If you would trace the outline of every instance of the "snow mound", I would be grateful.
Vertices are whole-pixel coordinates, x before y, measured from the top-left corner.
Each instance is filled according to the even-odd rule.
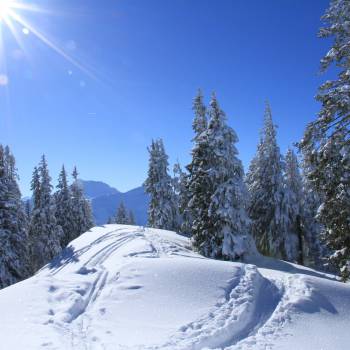
[[[348,349],[350,320],[350,286],[336,282],[312,270],[273,260],[261,258],[246,264],[218,261],[207,259],[191,251],[188,239],[172,232],[133,226],[114,225],[95,228],[76,239],[60,255],[31,278],[0,291],[0,309],[1,349],[179,349],[291,349]]]

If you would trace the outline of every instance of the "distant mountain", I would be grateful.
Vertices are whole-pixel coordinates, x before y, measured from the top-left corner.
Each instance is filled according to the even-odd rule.
[[[120,203],[123,202],[126,207],[134,213],[136,224],[141,225],[145,225],[147,221],[147,212],[149,201],[149,197],[145,192],[143,187],[136,188],[124,193],[120,192],[106,184],[102,182],[80,180],[84,190],[85,196],[91,199],[91,202],[96,224],[101,225],[107,222],[109,217],[114,216]]]
[[[121,192],[116,189],[103,182],[99,181],[93,181],[79,180],[83,187],[85,196],[90,199],[96,198],[97,197],[116,194]]]

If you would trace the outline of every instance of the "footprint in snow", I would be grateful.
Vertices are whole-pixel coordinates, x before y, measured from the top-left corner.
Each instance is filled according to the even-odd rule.
[[[87,268],[86,266],[82,266],[77,272],[78,274],[85,275],[95,273],[98,271],[94,268]]]
[[[50,293],[56,292],[55,291],[59,288],[53,285],[51,285],[48,290]]]

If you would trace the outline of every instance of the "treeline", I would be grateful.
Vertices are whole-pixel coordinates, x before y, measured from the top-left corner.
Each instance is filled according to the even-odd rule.
[[[201,91],[194,99],[193,108],[194,114],[193,129],[195,134],[191,153],[192,159],[184,171],[177,162],[173,170],[173,175],[169,174],[169,163],[162,139],[153,140],[149,148],[149,164],[148,175],[144,185],[150,196],[150,203],[148,213],[148,226],[171,230],[190,235],[193,246],[198,252],[210,258],[230,260],[243,259],[258,250],[262,254],[308,266],[332,270],[328,264],[334,262],[331,248],[338,236],[327,234],[327,229],[331,223],[325,220],[323,212],[331,205],[314,184],[315,175],[310,180],[309,163],[303,158],[300,165],[298,157],[292,147],[282,156],[276,137],[276,127],[273,122],[271,108],[267,102],[265,110],[264,123],[256,153],[245,176],[235,145],[239,140],[235,132],[228,124],[225,114],[219,106],[216,96],[213,93],[208,109],[204,103]],[[350,216],[346,215],[342,218],[342,210],[348,210],[345,205],[350,206],[350,200],[336,206],[340,211],[336,214],[338,222],[349,220]],[[343,156],[344,147],[339,146],[331,151],[333,161]],[[332,264],[342,275],[346,279],[339,266]],[[341,173],[338,163],[335,171]],[[324,172],[323,177],[330,176]]]
[[[254,253],[256,248],[263,254],[310,266],[319,266],[324,251],[320,239],[321,225],[316,221],[315,216],[320,203],[306,178],[302,175],[297,156],[291,147],[282,157],[276,138],[276,127],[273,122],[270,105],[266,105],[264,123],[256,154],[251,163],[246,176],[235,145],[238,141],[237,133],[227,124],[226,115],[220,107],[214,93],[207,109],[204,103],[202,94],[200,90],[193,103],[194,118],[193,125],[194,134],[191,163],[187,165],[184,172],[176,162],[173,177],[169,173],[168,157],[161,139],[153,141],[149,148],[149,165],[148,176],[144,185],[151,198],[148,213],[148,226],[172,230],[191,235],[194,248],[205,256],[218,259],[237,260]]]
[[[31,185],[33,193],[32,200],[23,203],[18,185],[18,176],[14,157],[8,146],[4,147],[0,144],[0,289],[30,276],[54,257],[71,241],[94,225],[89,201],[84,198],[83,191],[78,180],[78,173],[75,167],[73,173],[73,182],[69,186],[65,169],[63,166],[59,176],[56,192],[52,193],[53,189],[45,156],[42,157],[38,166],[34,168]]]
[[[265,110],[264,125],[255,155],[245,176],[235,145],[238,140],[236,133],[228,126],[225,114],[220,108],[214,94],[208,108],[204,105],[201,92],[194,100],[194,109],[192,161],[183,172],[177,163],[174,170],[175,174],[172,178],[168,172],[168,160],[162,140],[153,141],[149,149],[150,158],[148,176],[144,186],[151,197],[147,223],[153,227],[176,230],[191,235],[193,246],[201,253],[208,257],[233,260],[254,253],[255,246],[263,254],[314,267],[319,267],[338,272],[344,281],[350,278],[350,35],[349,27],[350,9],[348,0],[333,0],[323,18],[326,24],[319,32],[319,36],[333,39],[332,47],[321,61],[322,72],[334,64],[339,71],[336,79],[327,81],[322,85],[316,98],[322,105],[316,120],[308,125],[303,138],[298,145],[301,161],[300,167],[298,158],[293,149],[289,149],[283,158],[276,140],[276,128],[273,123],[271,110],[268,103]]]

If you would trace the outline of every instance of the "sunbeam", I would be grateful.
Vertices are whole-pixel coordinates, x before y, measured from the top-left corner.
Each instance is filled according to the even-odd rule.
[[[28,35],[31,33],[67,61],[83,72],[91,78],[97,80],[96,75],[89,69],[75,58],[70,55],[62,48],[34,25],[29,22],[21,12],[24,11],[28,11],[38,13],[49,13],[51,12],[36,5],[24,4],[15,0],[0,0],[0,26],[7,26],[11,32],[18,45],[23,49],[22,39],[20,38],[19,31],[21,31],[23,35]],[[3,43],[0,54],[3,57],[5,48]],[[2,30],[0,30],[0,35],[2,36]],[[20,29],[16,28],[19,24]],[[0,57],[1,61],[5,58]],[[3,42],[2,37],[1,41]]]
[[[0,20],[3,20],[7,18],[9,14],[9,11],[14,3],[14,1],[12,0],[0,0]]]

